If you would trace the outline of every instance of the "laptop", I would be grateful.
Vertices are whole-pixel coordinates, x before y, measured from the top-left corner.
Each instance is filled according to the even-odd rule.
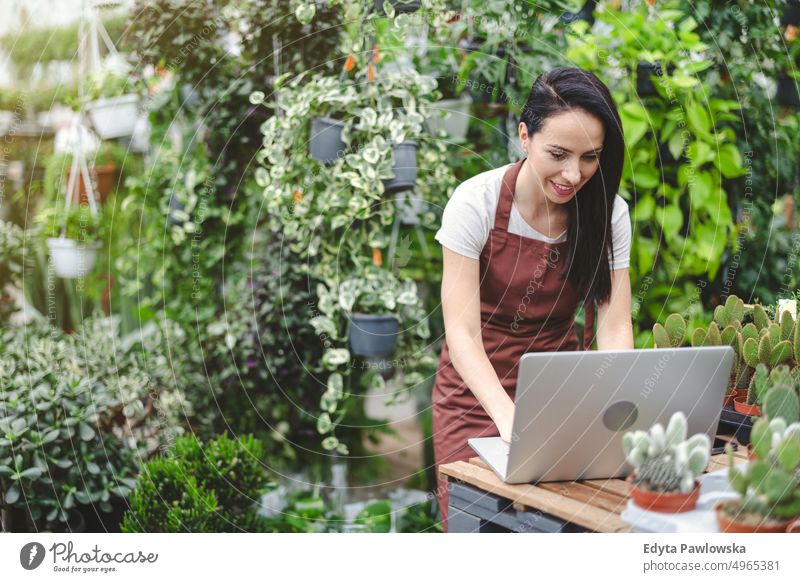
[[[657,421],[666,426],[674,411],[684,411],[688,422],[688,435],[705,432],[713,443],[735,355],[731,346],[691,348],[529,353],[522,356],[519,366],[511,445],[505,443],[500,437],[472,438],[467,442],[505,483],[526,483],[626,477],[632,470],[622,453],[621,438],[626,431],[647,430]]]

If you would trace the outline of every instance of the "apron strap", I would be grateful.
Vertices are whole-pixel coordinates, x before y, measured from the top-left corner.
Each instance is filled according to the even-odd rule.
[[[590,351],[595,336],[594,327],[596,312],[596,306],[593,298],[590,297],[584,300],[584,326],[583,335],[581,343],[581,349],[585,351]]]
[[[525,160],[523,159],[510,166],[506,171],[503,177],[495,218],[494,228],[503,231],[507,231],[512,207],[517,178],[520,171]]]

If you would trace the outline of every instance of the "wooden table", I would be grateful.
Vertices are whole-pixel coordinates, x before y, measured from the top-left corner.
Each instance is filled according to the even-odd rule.
[[[448,509],[448,531],[455,532],[632,532],[632,527],[621,519],[620,515],[626,506],[628,498],[628,486],[623,479],[610,479],[514,485],[503,483],[481,459],[476,457],[466,462],[460,461],[440,466],[440,471],[448,483],[449,500]],[[707,472],[718,470],[727,466],[726,454],[711,456]],[[737,463],[746,461],[746,448],[740,446],[735,455]]]

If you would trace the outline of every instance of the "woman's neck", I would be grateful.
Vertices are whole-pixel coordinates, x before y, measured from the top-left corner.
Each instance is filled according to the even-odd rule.
[[[533,172],[527,159],[523,164],[517,179],[514,195],[515,203],[519,212],[528,224],[548,233],[552,230],[557,230],[556,235],[560,234],[566,226],[567,214],[566,206],[557,204],[550,201],[542,190],[540,182]]]

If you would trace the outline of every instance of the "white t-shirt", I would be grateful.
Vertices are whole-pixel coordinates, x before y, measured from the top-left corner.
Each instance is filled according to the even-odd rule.
[[[456,188],[444,209],[441,227],[435,237],[440,244],[461,255],[478,260],[494,224],[503,176],[511,163],[507,165],[481,173],[463,182]],[[628,206],[625,200],[618,195],[615,198],[612,214],[612,242],[614,259],[610,270],[627,269],[630,263],[631,225]],[[514,203],[512,207],[509,220],[508,231],[514,234],[551,243],[565,242],[567,235],[566,230],[558,238],[550,238],[531,227],[523,218]]]

